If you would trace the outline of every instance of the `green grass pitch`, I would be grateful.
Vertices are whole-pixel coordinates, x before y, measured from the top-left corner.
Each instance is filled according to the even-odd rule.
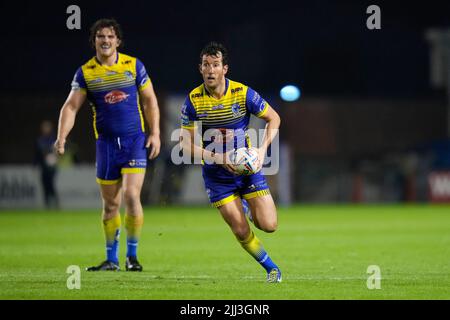
[[[95,210],[66,212],[24,211],[0,211],[0,299],[147,299],[156,300],[277,299],[288,300],[311,299],[450,299],[450,206],[411,205],[401,206],[362,205],[350,206],[323,206],[305,205],[279,209],[279,229],[272,234],[256,231],[270,255],[283,271],[283,282],[278,284],[265,284],[265,271],[239,245],[215,209],[206,207],[149,207],[145,209],[145,223],[138,253],[144,268],[142,273],[115,272],[91,273],[84,271],[85,267],[101,262],[104,258],[104,244],[99,212]],[[65,272],[69,265],[78,265],[81,269],[81,289],[69,290],[66,285],[69,275]],[[381,271],[381,289],[367,289],[368,265],[378,265]],[[120,260],[122,269],[125,257],[125,232],[121,233]]]

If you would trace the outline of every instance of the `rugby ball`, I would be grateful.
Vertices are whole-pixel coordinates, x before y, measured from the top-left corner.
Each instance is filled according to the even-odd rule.
[[[231,164],[237,174],[242,175],[251,175],[257,173],[259,170],[259,158],[257,150],[254,148],[250,148],[242,147],[244,148],[235,149],[230,155]]]

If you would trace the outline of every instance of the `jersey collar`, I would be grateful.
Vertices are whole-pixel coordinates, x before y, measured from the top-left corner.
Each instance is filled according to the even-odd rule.
[[[101,64],[102,63],[98,60],[96,54],[94,57],[96,63],[101,66],[104,67],[109,67],[107,66],[105,64],[105,66]],[[117,50],[116,55],[116,59],[114,64],[115,66],[118,62],[119,58],[119,53]],[[108,66],[110,67],[112,66]]]
[[[222,99],[226,94],[228,90],[229,84],[229,79],[227,78],[225,78],[226,86],[225,84],[225,89],[223,95]],[[221,100],[219,99],[217,99],[209,93],[209,92],[206,88],[205,84],[203,84],[203,89],[206,94],[210,97],[217,100]]]

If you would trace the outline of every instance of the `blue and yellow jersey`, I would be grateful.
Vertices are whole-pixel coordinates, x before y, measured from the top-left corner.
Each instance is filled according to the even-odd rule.
[[[244,133],[245,144],[249,145],[248,138],[245,133],[247,130],[251,114],[260,117],[264,115],[268,109],[268,103],[255,91],[249,87],[241,83],[226,79],[226,85],[225,92],[221,99],[217,99],[210,95],[203,84],[191,91],[181,109],[181,127],[187,129],[193,129],[195,126],[195,122],[201,122],[202,126],[202,138],[206,130],[211,129],[220,129],[223,133],[225,129],[233,129],[235,133],[235,140],[234,147],[241,142],[236,141],[240,137],[240,133]],[[205,147],[212,141],[203,140],[203,146]]]
[[[78,69],[72,82],[72,90],[81,90],[85,92],[92,108],[93,114],[93,126],[96,139],[100,136],[115,137],[129,136],[138,133],[145,132],[144,120],[139,99],[139,91],[145,89],[151,82],[144,65],[136,58],[118,52],[116,61],[114,65],[110,66],[101,65],[95,56]]]

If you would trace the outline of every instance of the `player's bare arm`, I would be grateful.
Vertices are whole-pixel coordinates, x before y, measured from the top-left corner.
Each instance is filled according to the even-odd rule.
[[[265,131],[261,145],[258,149],[259,158],[261,167],[263,165],[266,153],[269,146],[278,132],[281,122],[280,116],[278,114],[269,104],[266,111],[260,118],[266,121]]]
[[[181,128],[180,140],[180,144],[183,151],[190,155],[192,160],[203,160],[208,163],[215,163],[217,159],[216,155],[212,152],[203,148],[195,143],[195,135],[198,134],[196,128],[189,129]]]
[[[81,107],[86,99],[86,93],[82,90],[71,90],[62,108],[61,108],[58,127],[57,139],[54,145],[55,150],[58,155],[63,155],[65,151],[65,145],[66,139],[73,127],[75,122],[76,116]]]
[[[160,113],[157,98],[152,85],[151,82],[146,88],[140,91],[140,97],[143,109],[144,116],[150,131],[146,144],[146,148],[150,149],[149,155],[149,159],[154,159],[159,155],[160,151],[161,144],[160,139]]]
[[[182,128],[180,138],[180,142],[183,152],[187,152],[191,154],[191,159],[203,160],[207,163],[213,164],[213,163],[222,165],[226,169],[231,173],[236,174],[234,169],[227,160],[230,154],[233,150],[230,151],[224,154],[220,153],[216,153],[209,150],[203,148],[195,143],[194,135],[198,134],[195,128],[190,129]]]

